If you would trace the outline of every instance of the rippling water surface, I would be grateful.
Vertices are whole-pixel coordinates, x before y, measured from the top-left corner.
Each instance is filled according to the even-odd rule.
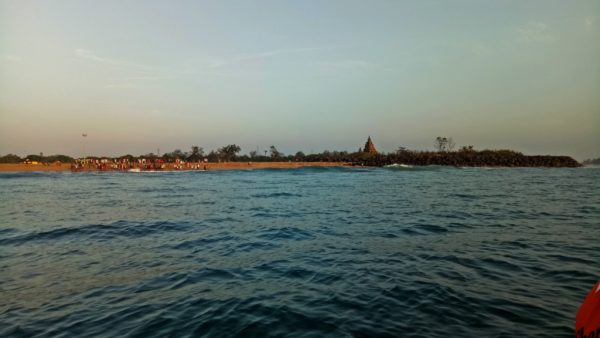
[[[356,337],[379,336],[427,337],[534,337],[573,337],[575,313],[586,294],[600,276],[600,169],[463,169],[430,167],[422,168],[368,169],[317,168],[206,172],[133,173],[0,173],[0,337],[181,337],[204,336],[277,337]]]

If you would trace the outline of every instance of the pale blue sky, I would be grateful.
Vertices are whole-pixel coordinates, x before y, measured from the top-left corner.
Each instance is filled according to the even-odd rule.
[[[283,152],[335,150],[356,150],[370,134],[381,151],[394,151],[399,145],[414,149],[432,149],[435,136],[452,136],[458,145],[473,145],[477,148],[510,148],[529,153],[572,155],[578,159],[600,156],[600,1],[523,1],[446,0],[434,1],[56,1],[0,0],[0,154],[59,153],[81,156],[82,132],[88,132],[87,153],[112,155],[186,149],[195,144],[210,150],[232,142],[241,146],[244,153],[274,144]]]

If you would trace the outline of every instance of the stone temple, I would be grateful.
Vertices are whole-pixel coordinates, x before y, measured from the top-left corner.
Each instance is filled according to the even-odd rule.
[[[363,152],[371,154],[376,154],[378,153],[370,137],[371,136],[369,136],[364,148]]]

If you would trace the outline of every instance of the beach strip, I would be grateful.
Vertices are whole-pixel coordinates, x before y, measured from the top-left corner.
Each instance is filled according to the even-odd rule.
[[[326,167],[345,167],[352,166],[348,163],[336,162],[227,162],[215,163],[211,162],[203,163],[197,163],[199,168],[209,170],[245,170],[254,169],[277,168],[295,168],[311,166]],[[0,172],[26,172],[33,171],[50,172],[71,171],[71,163],[53,164],[20,164],[0,164]],[[162,171],[186,171],[195,169],[175,169],[172,163],[167,163]],[[101,171],[95,169],[85,170],[86,171]],[[121,171],[109,169],[108,171]]]

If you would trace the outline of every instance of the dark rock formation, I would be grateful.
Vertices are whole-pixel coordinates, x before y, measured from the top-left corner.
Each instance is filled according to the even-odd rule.
[[[378,154],[369,156],[361,156],[350,161],[355,165],[378,166],[382,166],[397,163],[397,164],[418,165],[443,165],[450,166],[483,167],[487,166],[494,167],[579,167],[582,165],[569,156],[529,156],[518,152],[507,150],[490,150],[476,151],[472,150],[470,151],[446,152],[433,152],[405,151],[386,155],[382,154]]]

